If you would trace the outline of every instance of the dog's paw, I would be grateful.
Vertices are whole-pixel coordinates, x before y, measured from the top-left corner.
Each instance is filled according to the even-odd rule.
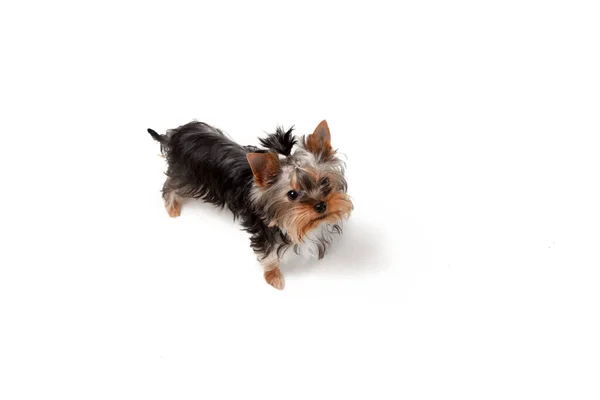
[[[275,288],[279,290],[283,290],[285,285],[284,277],[283,276],[279,268],[275,268],[275,269],[265,272],[264,275],[266,282]]]
[[[171,218],[179,217],[181,212],[181,206],[180,204],[176,202],[172,202],[166,206],[166,210],[168,214]]]

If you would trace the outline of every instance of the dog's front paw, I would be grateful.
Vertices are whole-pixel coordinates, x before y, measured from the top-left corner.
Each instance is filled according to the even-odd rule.
[[[283,276],[279,268],[275,268],[275,269],[265,272],[264,275],[266,282],[275,288],[279,290],[283,290],[285,285],[284,277]]]

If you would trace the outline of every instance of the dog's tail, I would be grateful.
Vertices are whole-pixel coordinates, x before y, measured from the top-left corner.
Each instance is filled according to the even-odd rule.
[[[158,134],[157,132],[149,128],[148,130],[147,128],[148,133],[150,134],[153,139],[157,141],[163,145],[167,142],[167,136]]]

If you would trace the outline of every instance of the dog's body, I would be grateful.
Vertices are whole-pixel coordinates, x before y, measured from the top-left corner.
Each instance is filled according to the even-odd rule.
[[[168,162],[167,177],[162,192],[168,214],[172,217],[179,216],[181,199],[185,197],[195,198],[229,209],[251,235],[251,245],[264,268],[266,281],[278,289],[283,289],[284,283],[279,267],[279,259],[291,245],[298,251],[300,245],[310,244],[317,256],[322,258],[333,234],[342,232],[339,223],[348,217],[352,208],[352,204],[346,193],[343,165],[336,156],[329,143],[329,128],[324,120],[314,133],[303,140],[292,155],[292,148],[297,142],[290,129],[286,132],[280,129],[260,142],[266,149],[238,145],[221,131],[201,122],[192,122],[161,135],[148,129],[153,138],[161,143],[161,149]]]

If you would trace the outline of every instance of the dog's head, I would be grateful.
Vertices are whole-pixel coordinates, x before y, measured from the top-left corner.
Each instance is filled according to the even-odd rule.
[[[354,206],[347,194],[347,184],[344,175],[344,163],[336,157],[336,151],[332,148],[329,128],[326,121],[322,121],[311,135],[302,138],[294,152],[290,152],[295,141],[291,136],[291,130],[285,133],[287,140],[286,144],[278,148],[287,148],[287,155],[275,146],[270,146],[273,151],[246,154],[254,176],[254,183],[251,200],[269,225],[278,227],[289,236],[294,243],[302,243],[308,234],[317,228],[328,227],[340,232],[339,223],[348,218]]]

